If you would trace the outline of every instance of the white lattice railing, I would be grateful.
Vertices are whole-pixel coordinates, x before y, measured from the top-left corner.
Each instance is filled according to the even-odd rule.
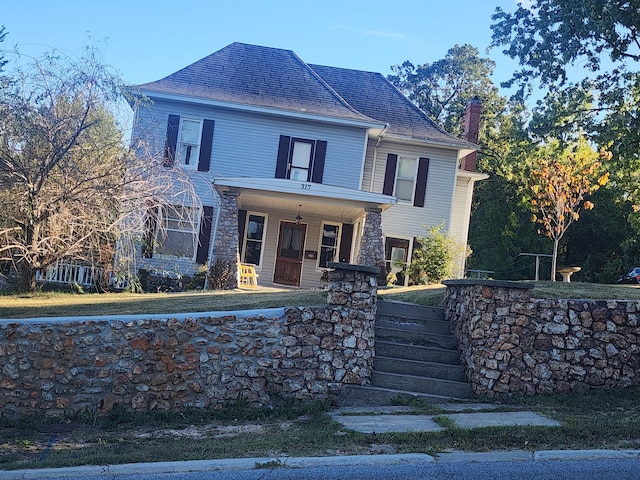
[[[97,278],[103,273],[100,268],[75,263],[58,262],[48,267],[46,271],[38,270],[36,273],[36,280],[40,282],[66,284],[77,284],[83,286],[91,286],[95,285]]]

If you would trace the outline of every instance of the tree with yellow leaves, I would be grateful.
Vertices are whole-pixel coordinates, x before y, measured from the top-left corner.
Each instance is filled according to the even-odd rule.
[[[586,140],[581,139],[571,146],[563,146],[557,141],[550,142],[539,151],[539,155],[534,159],[527,179],[528,189],[531,194],[531,204],[535,212],[532,217],[532,221],[540,223],[543,228],[539,231],[553,240],[553,249],[551,279],[555,281],[557,266],[557,259],[559,242],[570,225],[579,218],[582,209],[589,210],[594,208],[594,204],[585,198],[608,182],[609,174],[603,162],[611,158],[611,153],[605,150],[595,151]]]

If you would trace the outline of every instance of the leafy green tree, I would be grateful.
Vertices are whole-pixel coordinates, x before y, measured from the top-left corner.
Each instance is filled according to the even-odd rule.
[[[617,193],[610,182],[590,196],[596,208],[581,213],[579,222],[574,223],[566,233],[560,248],[560,253],[566,265],[578,265],[583,269],[573,277],[585,282],[602,283],[613,283],[624,272],[635,266],[640,256],[640,243],[633,225],[624,220],[632,213],[632,206],[627,202],[622,202],[617,199]]]
[[[526,190],[530,161],[549,138],[556,138],[567,144],[578,141],[583,134],[614,153],[614,158],[607,162],[613,180],[595,196],[608,212],[606,230],[598,218],[604,214],[600,207],[583,213],[581,222],[566,232],[558,246],[558,253],[565,262],[581,265],[580,279],[612,281],[612,273],[620,262],[635,263],[636,248],[631,240],[627,216],[632,207],[623,205],[634,188],[640,188],[640,169],[633,170],[634,159],[622,159],[621,152],[633,152],[633,142],[640,138],[640,125],[633,131],[633,120],[636,110],[620,110],[617,115],[600,110],[598,92],[577,83],[554,87],[530,109],[524,103],[524,94],[508,99],[500,95],[490,76],[495,66],[491,60],[482,58],[474,47],[457,46],[449,50],[446,58],[416,67],[409,62],[394,67],[390,80],[432,118],[453,134],[460,135],[462,131],[462,117],[467,101],[477,96],[483,103],[478,170],[491,174],[490,178],[476,184],[473,199],[469,243],[473,251],[467,262],[468,268],[495,271],[495,278],[512,279],[533,278],[535,264],[531,257],[522,257],[520,253],[552,253],[548,241],[537,233],[536,225],[530,222],[531,208]],[[584,242],[579,232],[590,231],[610,241]],[[609,115],[609,130],[597,123]],[[548,259],[543,259],[543,271],[547,272]]]
[[[498,7],[492,18],[495,22],[492,26],[493,34],[492,46],[505,46],[504,53],[519,60],[523,68],[515,74],[510,84],[517,83],[522,86],[530,83],[531,79],[538,78],[543,86],[563,86],[569,82],[567,68],[579,65],[587,72],[596,73],[597,82],[609,78],[610,86],[598,82],[597,86],[606,90],[619,87],[618,82],[633,82],[636,75],[628,76],[629,64],[640,61],[640,54],[637,49],[640,44],[640,3],[636,0],[534,0],[527,4],[519,3],[515,12],[509,14]]]
[[[510,104],[505,96],[500,96],[498,88],[491,79],[496,63],[486,57],[481,57],[477,48],[470,45],[454,45],[442,60],[415,66],[409,61],[391,67],[394,73],[387,78],[406,95],[437,124],[453,135],[462,136],[464,128],[463,121],[466,108],[470,100],[477,99],[482,103],[482,119],[479,139],[482,155],[489,157],[501,156],[503,151],[499,148],[501,125],[513,111],[519,111],[519,106]]]
[[[388,78],[433,120],[452,134],[461,136],[463,132],[462,122],[467,104],[476,97],[483,103],[483,118],[491,118],[506,108],[506,99],[498,95],[498,89],[490,78],[495,68],[495,62],[488,58],[480,57],[477,47],[466,44],[453,46],[442,60],[417,66],[408,61],[391,68],[394,73]]]
[[[640,208],[640,191],[638,179],[640,163],[637,153],[640,149],[640,122],[637,113],[640,108],[640,75],[638,71],[640,36],[640,0],[536,0],[521,5],[512,13],[497,8],[494,16],[492,47],[502,47],[505,54],[520,61],[521,68],[505,86],[517,86],[521,95],[526,96],[535,89],[547,94],[543,102],[538,103],[538,135],[545,132],[557,138],[568,131],[582,131],[594,142],[609,149],[614,155],[609,165],[613,182],[619,190],[621,199],[630,200],[636,207]]]

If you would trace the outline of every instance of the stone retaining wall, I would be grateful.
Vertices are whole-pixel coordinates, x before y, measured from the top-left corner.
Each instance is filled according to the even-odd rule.
[[[640,301],[552,300],[531,298],[530,290],[534,285],[515,282],[504,282],[485,280],[446,280],[445,313],[456,337],[468,378],[475,393],[490,396],[505,394],[524,393],[529,395],[565,392],[595,387],[621,387],[640,384]]]
[[[326,306],[274,309],[254,311],[100,318],[9,320],[0,320],[0,407],[5,414],[44,413],[52,416],[87,408],[107,412],[116,404],[132,410],[167,409],[215,406],[242,396],[255,405],[269,405],[274,394],[300,399],[311,399],[337,395],[344,384],[366,385],[370,382],[373,357],[377,288],[375,279],[378,269],[344,264],[332,264]]]

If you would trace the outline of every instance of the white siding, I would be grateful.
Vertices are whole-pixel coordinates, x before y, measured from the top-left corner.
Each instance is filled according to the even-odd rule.
[[[450,230],[450,234],[454,237],[459,244],[465,247],[456,260],[456,277],[464,277],[466,262],[466,248],[468,240],[468,236],[473,188],[474,183],[470,179],[458,177],[456,183],[453,205],[452,206],[452,221]]]
[[[268,215],[267,229],[264,238],[263,264],[257,272],[259,276],[258,285],[272,285],[275,267],[276,252],[278,243],[279,231],[281,221],[295,222],[295,216],[297,212],[290,212],[279,210],[262,210],[256,206],[245,207],[253,213]],[[336,218],[328,218],[320,216],[305,214],[301,223],[307,226],[305,239],[304,250],[318,251],[320,232],[322,221],[335,222]],[[301,282],[300,287],[304,289],[319,288],[321,284],[320,279],[323,272],[317,269],[317,260],[303,259]]]
[[[151,108],[144,108],[137,112],[134,138],[144,138],[147,143],[144,147],[160,160],[164,150],[168,116],[172,114],[189,117],[213,119],[215,123],[213,137],[210,172],[184,171],[190,178],[202,205],[214,206],[214,224],[219,197],[212,187],[212,181],[215,176],[232,177],[257,177],[274,178],[280,135],[327,141],[327,147],[323,178],[324,184],[354,189],[360,189],[362,163],[366,141],[366,132],[364,128],[349,127],[282,118],[274,116],[236,111],[190,104],[163,101],[155,103]],[[263,265],[260,274],[259,283],[272,283],[277,238],[280,219],[294,220],[295,212],[265,212],[270,214],[267,227]],[[197,268],[196,264],[185,259],[167,260],[155,258],[147,259],[137,255],[137,267],[151,270],[192,274]],[[319,287],[321,272],[316,270],[314,260],[303,260],[302,288]],[[305,248],[309,250],[317,250],[321,218],[306,217],[304,221],[309,223]]]
[[[424,226],[438,225],[444,222],[445,228],[449,229],[451,220],[451,208],[457,164],[457,150],[406,145],[382,141],[378,149],[373,184],[373,192],[382,193],[385,173],[387,154],[391,153],[416,157],[425,157],[430,159],[424,207],[418,207],[405,203],[399,203],[383,213],[382,227],[385,236],[404,238],[422,236],[425,232]],[[374,149],[369,149],[367,156],[365,171],[374,172],[373,159]],[[363,185],[366,190],[368,185]]]
[[[366,140],[365,129],[289,119],[274,116],[187,104],[181,104],[169,102],[158,102],[150,109],[141,110],[134,135],[138,137],[145,136],[151,140],[150,149],[161,156],[164,147],[168,114],[174,114],[199,118],[208,118],[215,121],[210,172],[191,172],[192,178],[201,178],[203,186],[214,176],[237,177],[257,177],[274,178],[280,135],[327,141],[323,183],[346,188],[360,189],[362,162]],[[208,204],[207,192],[199,189],[203,203]]]
[[[450,230],[450,234],[460,243],[466,244],[468,235],[468,227],[470,216],[471,198],[473,190],[473,183],[467,179],[459,177],[456,182],[455,194],[452,209],[452,221]]]

